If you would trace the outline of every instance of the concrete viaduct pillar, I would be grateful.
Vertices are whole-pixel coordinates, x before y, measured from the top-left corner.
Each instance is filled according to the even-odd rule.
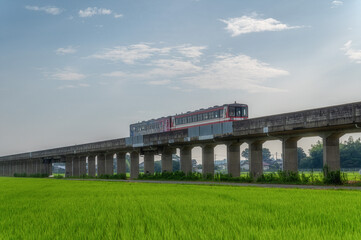
[[[80,176],[80,170],[79,172],[80,168],[79,163],[80,163],[79,158],[79,156],[74,156],[73,159],[73,172],[72,176],[78,176],[76,177]]]
[[[139,174],[139,153],[135,151],[134,151],[130,153],[130,177],[131,179],[135,179],[138,178]]]
[[[210,174],[214,175],[214,145],[211,144],[207,145],[209,144],[202,146],[202,173],[203,175]]]
[[[229,143],[231,144],[227,144],[227,166],[228,174],[229,174],[233,177],[239,177],[240,175],[240,143]]]
[[[105,156],[105,174],[110,175],[114,175],[113,163],[114,155],[113,153],[107,153]]]
[[[250,175],[255,179],[257,179],[259,176],[263,174],[263,165],[262,150],[262,146],[264,141],[257,140],[255,141],[249,142],[249,159]]]
[[[144,157],[144,173],[147,174],[152,174],[153,176],[154,172],[154,154],[151,152],[145,152]]]
[[[120,152],[116,154],[117,156],[117,174],[126,174],[126,153],[124,153]]]
[[[172,155],[175,149],[169,148],[164,148],[162,152],[161,160],[161,164],[162,172],[172,172],[173,170],[173,168]]]
[[[80,156],[79,159],[79,176],[83,176],[86,175],[87,171],[86,173],[86,156]]]
[[[282,143],[283,157],[283,171],[297,172],[298,170],[298,158],[297,143],[299,139],[300,141],[300,137],[289,137],[291,138],[287,138],[283,139]]]
[[[191,152],[192,148],[191,146],[183,146],[180,150],[180,167],[181,171],[187,174],[192,172],[192,156]]]
[[[339,141],[340,137],[341,137],[345,134],[343,133],[335,133],[324,136],[323,137],[323,165],[328,167],[329,172],[330,171],[336,171],[340,170],[340,158]]]
[[[105,155],[103,154],[98,154],[97,157],[97,176],[100,177],[101,175],[105,175]]]
[[[88,175],[92,177],[95,177],[96,175],[96,170],[95,159],[95,155],[89,155],[88,158]]]
[[[65,177],[68,177],[73,176],[72,167],[72,161],[73,157],[71,156],[66,156],[65,169]]]

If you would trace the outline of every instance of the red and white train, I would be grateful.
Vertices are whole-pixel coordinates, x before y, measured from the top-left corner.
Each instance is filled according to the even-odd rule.
[[[177,130],[206,125],[234,121],[238,121],[243,120],[248,118],[248,106],[245,104],[241,104],[235,103],[233,104],[225,104],[221,106],[217,106],[211,107],[207,109],[202,109],[173,116],[164,117],[147,121],[142,122],[130,125],[130,137],[136,136]]]

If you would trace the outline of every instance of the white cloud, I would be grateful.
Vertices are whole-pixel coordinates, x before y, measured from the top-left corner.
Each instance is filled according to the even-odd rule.
[[[80,80],[84,79],[86,76],[83,74],[77,72],[70,68],[65,68],[63,69],[58,69],[55,73],[51,74],[51,77],[54,79],[67,81]]]
[[[352,45],[352,41],[351,40],[345,43],[343,48],[341,49],[345,51],[345,55],[352,61],[357,63],[361,63],[361,50],[357,50],[353,49],[351,45]]]
[[[26,6],[24,7],[28,10],[37,11],[42,11],[48,14],[54,15],[58,15],[62,13],[63,11],[63,10],[57,7],[51,6],[40,7],[38,6]]]
[[[135,44],[127,46],[117,46],[113,48],[107,49],[99,53],[93,55],[89,57],[94,58],[115,61],[121,61],[128,64],[133,64],[137,61],[147,59],[156,55],[161,56],[169,55],[173,51],[179,53],[183,56],[190,58],[198,58],[203,54],[202,51],[207,48],[205,46],[201,46],[183,45],[171,47],[152,47],[152,44],[146,43],[138,43],[140,44]]]
[[[138,60],[143,60],[148,58],[152,56],[157,53],[162,55],[165,54],[169,53],[170,49],[171,48],[154,48],[147,44],[133,44],[135,45],[125,46],[118,46],[110,49],[106,49],[102,52],[91,56],[90,57],[98,59],[102,59],[114,61],[121,61],[128,64],[133,64]]]
[[[203,54],[202,51],[203,50],[207,48],[204,46],[198,46],[182,45],[177,47],[178,51],[185,56],[191,58],[195,58],[199,57]]]
[[[201,70],[202,68],[196,65],[189,61],[186,61],[174,59],[160,59],[158,60],[152,61],[151,65],[156,67],[155,68],[149,71],[144,74],[144,77],[152,77],[156,76],[169,77],[173,77],[183,75],[187,75],[195,73]]]
[[[112,77],[123,77],[127,76],[127,74],[123,72],[119,71],[113,71],[115,72],[111,72],[109,73],[103,74],[103,76]]]
[[[336,8],[343,5],[343,1],[335,0],[331,2],[331,6],[332,4],[331,8]]]
[[[77,49],[71,46],[69,46],[65,48],[59,48],[55,51],[57,55],[61,55],[72,54],[76,52],[77,50]]]
[[[172,81],[168,80],[155,80],[153,81],[149,81],[148,84],[153,85],[167,85]]]
[[[114,18],[122,18],[124,16],[121,14],[114,14]]]
[[[80,84],[76,84],[76,85],[71,84],[60,86],[57,88],[60,90],[66,89],[70,89],[79,88],[87,87],[91,86],[89,84],[81,83]]]
[[[79,17],[91,17],[95,15],[110,15],[112,12],[112,10],[103,8],[91,7],[89,7],[83,10],[79,10],[78,15],[79,13]]]
[[[232,37],[239,36],[237,35],[255,32],[272,31],[279,31],[291,29],[300,28],[300,26],[289,26],[275,19],[271,18],[264,19],[255,17],[247,16],[243,16],[239,18],[230,18],[226,20],[221,19],[219,20],[227,24],[226,28],[224,28],[230,32]]]
[[[211,64],[205,67],[201,73],[195,75],[184,79],[185,82],[200,88],[207,89],[234,89],[245,90],[249,92],[274,92],[285,91],[281,89],[270,87],[266,87],[262,85],[265,81],[271,78],[275,78],[285,76],[289,74],[286,70],[279,69],[271,67],[269,65],[258,60],[245,55],[226,55],[220,56]]]

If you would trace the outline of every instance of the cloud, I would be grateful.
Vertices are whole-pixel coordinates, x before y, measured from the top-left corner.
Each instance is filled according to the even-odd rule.
[[[343,5],[343,1],[335,0],[331,2],[331,8],[336,8]]]
[[[352,61],[357,63],[361,63],[361,50],[357,50],[353,49],[351,45],[352,45],[352,41],[351,40],[345,43],[343,48],[341,49],[345,51],[345,55]]]
[[[121,14],[114,14],[114,18],[122,18],[124,16]]]
[[[249,92],[279,92],[284,90],[276,88],[263,86],[262,84],[268,79],[280,77],[290,74],[285,70],[274,68],[263,62],[245,55],[239,54],[241,55],[226,55],[220,56],[212,63],[204,68],[200,73],[193,76],[185,78],[184,82],[203,89],[234,89],[245,90]]]
[[[239,36],[237,35],[255,32],[274,31],[279,31],[298,28],[302,27],[300,26],[289,26],[286,24],[284,24],[277,20],[272,18],[269,18],[265,19],[248,16],[243,16],[239,18],[230,18],[226,20],[221,19],[219,20],[227,24],[226,28],[224,28],[230,32],[232,37]]]
[[[123,72],[119,71],[114,71],[114,72],[103,74],[103,76],[110,77],[123,77],[127,76],[127,74]]]
[[[48,14],[54,15],[58,15],[62,13],[63,11],[62,9],[52,6],[38,7],[40,6],[26,6],[24,7],[28,10],[36,11],[40,11],[44,12]]]
[[[155,67],[155,68],[145,73],[143,77],[153,77],[157,76],[166,77],[172,77],[184,75],[187,75],[195,73],[201,70],[202,68],[189,61],[180,60],[176,59],[161,59],[150,62],[152,63],[150,64]]]
[[[65,48],[59,48],[55,51],[57,55],[61,55],[72,54],[76,52],[77,50],[77,49],[71,46],[69,46]]]
[[[66,89],[70,89],[79,88],[87,87],[91,86],[89,84],[81,83],[80,84],[76,84],[76,85],[71,84],[60,86],[57,88],[60,90]]]
[[[202,51],[203,50],[207,48],[204,46],[196,46],[184,45],[182,46],[178,46],[177,48],[180,53],[187,57],[191,58],[195,58],[199,57],[203,54]]]
[[[81,80],[85,78],[86,76],[83,74],[77,72],[70,68],[65,68],[63,69],[58,69],[55,73],[51,74],[51,76],[53,79],[66,81]]]
[[[157,48],[152,46],[154,44],[144,43],[140,43],[127,46],[117,46],[113,48],[103,50],[103,51],[90,56],[90,58],[102,59],[106,60],[115,61],[121,61],[127,64],[134,64],[136,61],[143,60],[153,57],[153,56],[162,57],[170,54],[171,52],[179,54],[183,57],[194,58],[198,58],[203,54],[202,51],[207,48],[205,46],[201,46],[183,45],[171,47],[161,47]]]
[[[121,61],[128,64],[133,64],[138,60],[143,60],[148,58],[152,56],[157,53],[160,54],[165,54],[169,53],[170,49],[171,48],[154,48],[147,44],[133,44],[135,45],[125,46],[119,46],[109,49],[105,49],[103,52],[89,56],[92,58],[109,60],[114,61]]]
[[[78,15],[79,13],[79,17],[91,17],[95,15],[110,15],[112,12],[112,10],[103,8],[91,7],[89,7],[83,10],[79,10]]]
[[[149,81],[148,84],[151,85],[167,85],[172,81],[168,80],[155,80],[153,81]]]

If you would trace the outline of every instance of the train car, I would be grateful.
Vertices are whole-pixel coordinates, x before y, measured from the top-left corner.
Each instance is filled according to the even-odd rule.
[[[130,126],[130,137],[155,133],[165,132],[171,130],[171,118],[170,116],[168,117],[164,117],[141,122],[140,123],[132,124]]]
[[[236,103],[232,104],[225,104],[221,106],[217,106],[211,107],[207,109],[202,109],[184,114],[177,115],[172,117],[172,121],[171,130],[176,130],[193,127],[225,122],[242,120],[248,118],[248,106],[245,104],[239,104]]]
[[[248,118],[248,106],[245,104],[241,104],[235,103],[233,104],[225,104],[221,106],[217,106],[211,107],[207,109],[203,109],[192,111],[186,113],[173,116],[164,117],[147,121],[145,121],[130,125],[130,137],[170,131],[189,128],[191,127],[200,126],[218,123],[233,121],[238,121],[243,120]]]

